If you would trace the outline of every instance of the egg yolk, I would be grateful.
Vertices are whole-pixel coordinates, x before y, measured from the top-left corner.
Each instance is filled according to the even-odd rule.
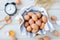
[[[10,36],[13,36],[14,35],[14,31],[12,30],[10,30],[9,33]]]

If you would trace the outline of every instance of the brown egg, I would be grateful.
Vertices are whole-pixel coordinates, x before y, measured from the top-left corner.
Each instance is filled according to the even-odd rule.
[[[30,19],[29,22],[29,24],[34,24],[34,23],[33,19]]]
[[[28,15],[31,16],[35,13],[32,12],[28,12]]]
[[[40,18],[41,17],[41,13],[40,12],[36,12],[37,17]]]
[[[29,32],[33,29],[29,26],[27,28],[28,33]]]
[[[32,33],[36,33],[38,30],[39,29],[34,29],[33,28]]]
[[[30,16],[29,15],[25,15],[24,18],[25,20],[29,20],[30,18]]]
[[[43,29],[45,25],[43,22],[40,27],[40,29]]]
[[[4,20],[6,21],[12,18],[9,16],[5,16],[5,19]]]
[[[51,39],[47,36],[44,36],[43,40],[49,40]]]
[[[16,0],[16,4],[18,5],[21,4],[21,0]]]
[[[18,39],[14,36],[9,36],[11,37],[10,40],[16,40]]]
[[[47,17],[46,16],[42,16],[42,20],[45,24],[47,21]]]
[[[38,40],[43,40],[43,38],[39,38]]]
[[[32,19],[35,21],[37,21],[38,20],[37,15],[33,14],[35,15],[32,15]]]
[[[37,20],[36,23],[38,26],[41,26],[41,21],[39,20]]]
[[[54,30],[53,33],[56,37],[57,36],[59,35],[59,32],[56,30]]]
[[[38,29],[38,26],[36,24],[32,24],[31,27],[34,29]]]
[[[5,22],[8,23],[8,24],[12,22],[11,21],[10,19]]]
[[[57,19],[57,17],[56,16],[52,16],[50,17],[52,21],[56,21]]]
[[[29,24],[30,23],[26,22],[24,24],[25,27],[29,26]]]

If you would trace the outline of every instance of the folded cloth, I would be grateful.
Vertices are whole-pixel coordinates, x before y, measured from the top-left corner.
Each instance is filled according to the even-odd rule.
[[[32,5],[31,7],[27,7],[26,10],[22,10],[21,12],[23,13],[21,13],[24,16],[27,12],[29,12],[29,11],[37,12],[40,11],[43,15],[46,15],[48,19],[47,22],[46,22],[45,27],[41,30],[38,31],[37,33],[34,34],[26,31],[26,30],[23,24],[22,26],[20,26],[20,31],[22,33],[22,35],[25,35],[30,37],[34,37],[36,34],[46,34],[47,31],[53,32],[52,31],[56,30],[54,29],[53,25],[51,23],[49,20],[48,16],[44,8],[41,7],[39,8],[34,5],[34,6]],[[33,7],[32,6],[33,6]],[[35,6],[35,7],[34,6]],[[28,10],[28,11],[27,11]]]

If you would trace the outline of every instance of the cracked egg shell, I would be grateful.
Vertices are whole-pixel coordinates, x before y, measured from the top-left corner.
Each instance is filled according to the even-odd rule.
[[[32,29],[29,25],[26,30],[27,30],[29,33]]]
[[[16,4],[18,5],[21,4],[21,0],[16,0]]]
[[[40,12],[36,12],[37,17],[40,18],[41,17],[41,13]]]
[[[9,16],[5,16],[5,19],[3,20],[7,20],[6,21],[12,18]]]
[[[47,36],[43,36],[45,37],[42,39],[46,40],[50,40],[51,39]]]
[[[9,36],[11,37],[10,40],[16,40],[18,39],[14,36]]]
[[[29,24],[30,23],[26,22],[24,24],[25,27],[29,26]]]
[[[34,23],[33,19],[30,19],[29,22],[29,24],[34,24]]]
[[[53,33],[56,37],[57,36],[59,35],[59,32],[56,30],[54,30]]]
[[[47,21],[47,17],[46,16],[42,16],[42,20],[45,24]]]
[[[37,21],[38,20],[37,15],[33,14],[35,15],[32,15],[32,19],[35,21]]]
[[[28,15],[24,15],[24,19],[26,20],[29,20],[30,18],[30,16]]]
[[[41,21],[39,20],[37,20],[36,23],[38,26],[41,26]]]

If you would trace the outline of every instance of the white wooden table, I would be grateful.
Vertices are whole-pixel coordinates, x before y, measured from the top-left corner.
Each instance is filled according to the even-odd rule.
[[[14,36],[16,36],[18,40],[38,40],[36,38],[34,39],[35,38],[30,38],[26,36],[22,36],[20,32],[19,33],[20,30],[18,24],[15,23],[15,20],[12,20],[12,23],[6,26],[2,29],[0,31],[0,40],[9,40],[8,31],[10,30],[14,30],[16,35]],[[58,20],[60,20],[60,1],[58,2],[57,2],[51,6],[50,11],[49,9],[49,14],[57,16]],[[4,11],[4,6],[6,2],[13,1],[15,2],[15,0],[0,0],[0,20],[4,18],[6,15],[6,13]],[[59,37],[54,37],[56,36],[51,35],[51,33],[46,34],[49,36],[50,36],[51,40],[60,40],[60,26],[59,25],[53,24],[57,31],[58,29],[59,33]],[[28,5],[33,3],[33,1],[31,0],[20,0],[22,1],[22,5],[17,6],[18,9],[20,9],[25,6],[29,6]],[[19,10],[17,13],[14,17],[13,15],[12,19],[15,18],[16,15],[17,15],[18,15]],[[0,23],[0,27],[2,24],[3,23]]]

